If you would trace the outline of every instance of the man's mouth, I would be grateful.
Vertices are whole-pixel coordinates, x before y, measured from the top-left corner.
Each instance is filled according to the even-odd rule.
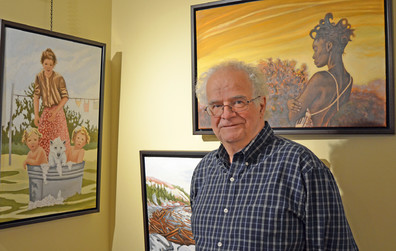
[[[231,124],[227,125],[223,125],[219,128],[230,128],[238,126],[240,124]]]

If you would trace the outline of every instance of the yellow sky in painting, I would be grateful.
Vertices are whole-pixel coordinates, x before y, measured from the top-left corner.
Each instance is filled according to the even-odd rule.
[[[332,12],[334,17],[333,22],[337,22],[342,18],[347,18],[355,32],[355,36],[345,49],[344,62],[346,69],[353,75],[355,84],[365,84],[369,81],[377,78],[385,79],[385,45],[384,22],[384,8],[382,0],[314,0],[310,1],[292,0],[266,0],[222,7],[220,11],[216,8],[198,11],[196,16],[197,24],[197,45],[198,75],[215,63],[230,59],[238,59],[253,63],[270,57],[285,60],[295,60],[299,64],[303,63],[307,64],[310,76],[319,69],[313,64],[312,55],[312,44],[313,40],[309,37],[309,33],[328,12]]]

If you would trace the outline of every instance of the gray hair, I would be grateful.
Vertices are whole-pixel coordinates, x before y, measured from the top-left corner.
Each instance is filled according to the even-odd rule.
[[[195,88],[195,92],[199,102],[203,105],[207,105],[208,103],[206,89],[207,84],[208,80],[213,74],[219,70],[227,68],[231,68],[237,70],[242,70],[247,74],[250,81],[252,85],[253,93],[253,97],[261,96],[267,98],[268,94],[267,78],[264,75],[258,68],[252,65],[245,63],[241,61],[228,61],[221,63],[212,67],[206,72],[200,75],[199,79],[196,84]]]

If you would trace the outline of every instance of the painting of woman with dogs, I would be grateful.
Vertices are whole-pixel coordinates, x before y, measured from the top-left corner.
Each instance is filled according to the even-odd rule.
[[[1,21],[5,24],[2,33],[5,37],[2,57],[3,73],[1,80],[1,154],[0,177],[0,228],[29,223],[33,221],[55,219],[57,215],[62,213],[64,217],[73,216],[75,212],[90,213],[98,210],[99,188],[99,172],[101,115],[104,64],[103,60],[105,45],[100,43],[6,21]]]

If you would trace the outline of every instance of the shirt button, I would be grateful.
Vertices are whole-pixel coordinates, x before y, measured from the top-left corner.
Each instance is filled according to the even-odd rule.
[[[222,245],[222,242],[218,242],[217,245],[219,247],[223,246]]]
[[[232,176],[230,179],[231,182],[234,182],[235,180]]]
[[[226,207],[224,210],[224,213],[228,213],[228,209]]]
[[[249,164],[249,162],[245,162],[245,165],[248,166]]]

